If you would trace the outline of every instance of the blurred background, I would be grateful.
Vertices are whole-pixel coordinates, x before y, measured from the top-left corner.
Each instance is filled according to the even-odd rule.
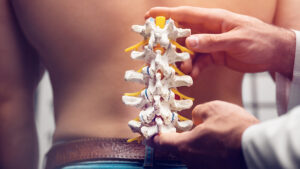
[[[259,73],[255,74],[246,74],[243,81],[243,102],[246,109],[255,116],[262,121],[268,120],[276,117],[277,115],[275,104],[275,85],[272,79],[268,73]],[[37,99],[37,105],[36,109],[37,115],[36,121],[38,133],[39,143],[39,151],[40,158],[39,169],[42,169],[43,164],[44,160],[45,154],[49,149],[51,145],[52,139],[52,134],[54,130],[53,108],[52,91],[48,73],[46,73],[43,78],[38,88]]]

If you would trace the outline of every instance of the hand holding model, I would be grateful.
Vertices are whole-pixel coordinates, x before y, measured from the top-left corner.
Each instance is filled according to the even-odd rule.
[[[180,24],[181,26],[191,28],[194,34],[186,39],[186,44],[188,48],[198,53],[193,61],[193,67],[191,60],[185,62],[181,68],[186,73],[191,73],[192,78],[198,76],[199,72],[208,65],[213,64],[225,65],[235,70],[243,72],[260,72],[264,71],[279,72],[290,77],[293,69],[295,45],[295,34],[293,31],[277,27],[263,22],[255,18],[230,12],[222,9],[212,9],[192,7],[183,7],[171,8],[157,7],[151,9],[146,13],[146,17],[160,15],[172,18]]]
[[[244,130],[248,127],[259,122],[256,118],[247,112],[242,108],[236,105],[220,101],[214,101],[196,106],[192,113],[193,115],[193,122],[196,126],[193,130],[182,133],[167,133],[154,137],[154,141],[155,145],[177,152],[180,157],[187,164],[189,168],[228,168],[232,169],[237,168],[242,168],[246,165],[243,160],[241,148],[241,137]]]
[[[235,70],[243,72],[259,72],[266,71],[277,72],[289,77],[292,77],[293,68],[295,56],[296,40],[295,34],[293,31],[273,26],[265,23],[255,18],[237,14],[221,9],[210,9],[191,7],[179,7],[173,8],[157,7],[149,10],[146,14],[146,18],[161,15],[172,18],[179,23],[179,26],[191,28],[193,34],[186,39],[186,44],[189,49],[197,52],[193,60],[186,61],[181,65],[181,69],[195,78],[207,66],[211,64],[223,65]],[[193,122],[197,125],[193,130],[182,133],[173,133],[161,134],[154,137],[154,146],[166,147],[178,153],[179,156],[182,156],[189,168],[241,168],[246,167],[241,148],[241,139],[245,130],[250,126],[258,123],[257,119],[248,113],[241,107],[228,103],[219,101],[214,101],[197,106],[193,112]]]

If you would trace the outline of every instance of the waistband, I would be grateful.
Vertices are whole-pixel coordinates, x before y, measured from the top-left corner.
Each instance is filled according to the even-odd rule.
[[[49,151],[46,156],[46,169],[53,169],[67,165],[72,163],[85,161],[108,160],[139,160],[143,161],[145,158],[145,145],[134,142],[130,143],[127,143],[127,139],[119,138],[84,138],[54,145],[52,147]],[[157,149],[155,149],[153,157],[156,161],[180,161],[175,155],[169,152]]]

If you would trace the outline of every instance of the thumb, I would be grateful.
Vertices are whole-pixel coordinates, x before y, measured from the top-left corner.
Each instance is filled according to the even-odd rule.
[[[184,133],[160,133],[153,138],[153,142],[156,147],[164,148],[172,151],[176,151],[178,147],[182,141],[182,138],[184,138]]]
[[[215,34],[196,34],[189,36],[186,40],[187,47],[192,50],[196,52],[205,53],[209,53],[221,51],[226,51],[232,47],[231,43],[232,45],[233,38],[231,38],[230,32],[225,32],[227,33]]]

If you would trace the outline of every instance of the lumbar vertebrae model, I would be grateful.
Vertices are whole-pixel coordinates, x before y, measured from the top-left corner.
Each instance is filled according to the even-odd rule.
[[[144,138],[148,139],[158,133],[182,131],[186,131],[191,129],[193,125],[192,121],[176,113],[182,110],[191,108],[193,102],[193,98],[185,96],[176,90],[177,87],[186,86],[191,86],[193,82],[192,78],[184,74],[176,67],[175,62],[187,60],[193,52],[176,43],[177,38],[189,36],[191,32],[190,29],[186,29],[176,28],[173,20],[171,19],[166,20],[165,17],[161,17],[149,18],[143,26],[137,25],[132,26],[133,31],[138,33],[145,37],[143,41],[124,50],[127,52],[133,50],[131,54],[132,59],[142,60],[146,62],[146,65],[137,71],[131,70],[126,71],[125,76],[125,80],[143,84],[147,87],[136,93],[125,93],[121,100],[127,105],[134,106],[142,109],[139,115],[136,119],[129,121],[128,124],[132,131],[142,134],[141,136],[133,139],[127,140],[130,142],[136,140],[140,141]],[[144,46],[144,51],[141,52],[136,50],[140,47],[138,46]],[[177,53],[176,49],[181,50],[181,53]]]

